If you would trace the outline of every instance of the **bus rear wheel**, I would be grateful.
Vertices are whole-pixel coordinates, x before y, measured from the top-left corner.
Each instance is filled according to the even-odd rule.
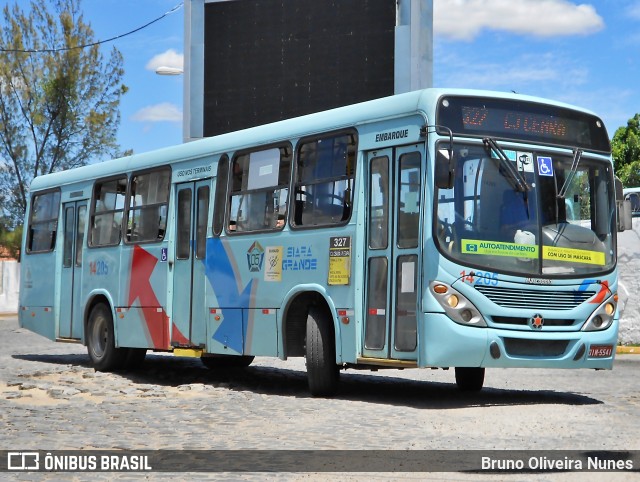
[[[455,373],[456,383],[459,389],[465,391],[480,391],[483,387],[485,372],[485,368],[479,367],[455,367]]]
[[[110,309],[105,304],[101,303],[93,307],[89,316],[87,336],[87,348],[89,357],[95,369],[99,371],[112,371],[122,368],[126,360],[128,353],[127,349],[121,348],[116,348],[115,341],[113,321]]]
[[[308,384],[312,396],[324,396],[331,395],[336,391],[339,380],[339,367],[335,362],[335,338],[330,316],[317,307],[311,307],[307,318],[306,329],[306,345],[305,349]]]

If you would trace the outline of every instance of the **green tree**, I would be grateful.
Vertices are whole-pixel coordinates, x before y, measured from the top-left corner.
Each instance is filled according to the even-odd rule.
[[[616,174],[621,180],[625,187],[635,187],[640,186],[640,114],[635,114],[635,116],[628,121],[626,127],[621,127],[616,130],[612,140],[612,153],[614,161],[614,166]]]
[[[21,225],[9,231],[4,229],[0,226],[0,246],[6,249],[10,257],[14,258],[19,260],[20,256],[21,241],[22,235],[22,225]]]
[[[37,176],[79,166],[116,155],[118,151],[116,135],[120,120],[118,103],[127,89],[121,81],[124,72],[122,55],[114,46],[105,57],[96,41],[90,25],[84,22],[80,7],[81,0],[32,0],[27,11],[22,9],[23,0],[17,0],[16,4],[4,6],[0,20],[0,177],[1,208],[10,228],[16,227],[24,215],[30,182]]]

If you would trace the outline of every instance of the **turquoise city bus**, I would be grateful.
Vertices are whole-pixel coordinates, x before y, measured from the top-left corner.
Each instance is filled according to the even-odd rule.
[[[590,112],[553,101],[513,94],[464,90],[427,89],[344,107],[40,177],[32,181],[24,231],[19,318],[21,326],[57,341],[83,343],[95,368],[107,371],[137,367],[149,350],[198,357],[209,369],[249,365],[256,356],[306,358],[309,388],[313,395],[328,395],[336,390],[341,370],[351,368],[455,368],[455,381],[462,390],[481,390],[486,367],[612,368],[618,329],[616,250],[616,200],[609,137],[601,120]]]

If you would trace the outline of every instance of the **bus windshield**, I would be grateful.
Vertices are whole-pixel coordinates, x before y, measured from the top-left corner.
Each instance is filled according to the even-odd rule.
[[[535,276],[580,276],[606,272],[613,268],[615,260],[615,205],[612,168],[610,163],[592,158],[578,150],[561,154],[537,150],[519,151],[497,147],[502,156],[487,145],[454,143],[454,156],[456,163],[454,186],[450,189],[439,189],[436,196],[437,207],[436,240],[440,250],[444,255],[464,265],[490,271]],[[524,179],[524,188],[513,179]]]

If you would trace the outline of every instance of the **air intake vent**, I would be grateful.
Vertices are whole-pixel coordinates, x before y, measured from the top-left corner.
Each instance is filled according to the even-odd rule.
[[[477,291],[481,293],[494,303],[502,307],[524,309],[536,309],[569,310],[578,306],[593,296],[595,292],[591,291],[527,290],[526,289],[508,288],[485,286],[476,286]]]
[[[569,342],[565,340],[530,340],[511,338],[504,338],[504,343],[507,354],[511,356],[532,357],[559,357],[565,354]]]

